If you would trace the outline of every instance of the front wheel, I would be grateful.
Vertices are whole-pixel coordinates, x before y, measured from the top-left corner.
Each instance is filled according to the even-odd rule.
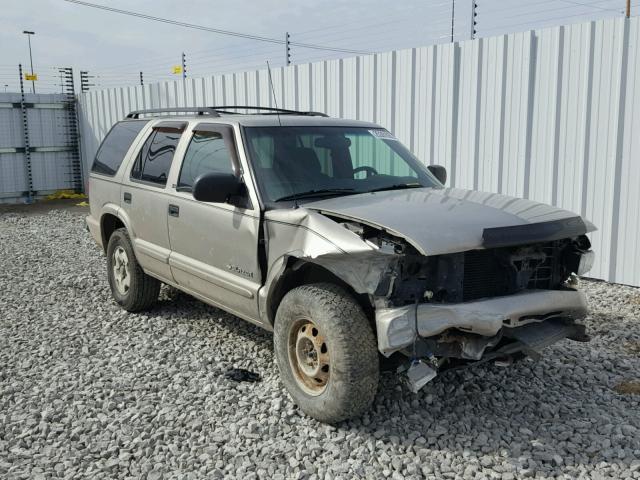
[[[379,374],[378,357],[374,333],[361,307],[344,289],[332,284],[312,284],[295,288],[288,292],[282,300],[277,311],[274,328],[274,350],[282,381],[294,401],[303,412],[322,422],[333,423],[361,415],[369,408],[376,394]]]

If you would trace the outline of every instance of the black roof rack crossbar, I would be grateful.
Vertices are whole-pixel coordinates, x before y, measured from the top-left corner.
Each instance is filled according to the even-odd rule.
[[[322,112],[306,111],[302,111],[280,108],[256,106],[240,105],[229,105],[225,106],[217,106],[209,107],[222,114],[238,114],[238,112],[230,112],[226,110],[240,110],[240,109],[261,111],[266,113],[264,114],[281,114],[298,115],[317,116],[328,117],[328,115]]]
[[[207,114],[217,118],[222,114],[226,114],[233,115],[242,113],[234,111],[232,112],[227,110],[252,110],[259,114],[268,115],[275,115],[279,114],[286,115],[293,115],[316,116],[328,117],[326,113],[310,111],[301,111],[279,108],[257,106],[237,105],[230,105],[226,106],[192,107],[159,108],[131,111],[126,118],[133,119],[139,119],[140,115],[155,114],[180,113],[195,113],[199,115]]]
[[[172,113],[197,113],[198,115],[202,115],[207,114],[215,117],[219,117],[220,115],[215,108],[209,107],[178,107],[172,108],[166,107],[168,108],[160,108],[140,110],[131,111],[126,118],[135,119],[140,118],[140,115],[149,114]]]

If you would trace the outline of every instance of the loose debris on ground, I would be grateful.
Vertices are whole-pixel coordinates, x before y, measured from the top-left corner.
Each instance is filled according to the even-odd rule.
[[[261,378],[259,374],[245,369],[235,368],[231,368],[225,372],[225,377],[231,380],[238,382],[258,382]]]
[[[106,479],[287,478],[431,478],[640,478],[640,395],[624,386],[640,381],[640,354],[626,345],[640,343],[640,290],[601,282],[585,282],[592,312],[587,322],[594,341],[586,345],[567,341],[546,350],[546,356],[538,363],[524,362],[507,369],[489,366],[441,375],[417,394],[411,394],[392,373],[385,373],[373,409],[361,418],[333,428],[302,416],[281,386],[274,364],[270,333],[170,289],[163,290],[161,303],[151,312],[134,315],[120,310],[109,296],[103,256],[85,230],[82,216],[62,211],[30,216],[12,213],[0,215],[0,479],[79,478]],[[244,368],[261,375],[261,383],[235,382],[223,376],[229,368]]]

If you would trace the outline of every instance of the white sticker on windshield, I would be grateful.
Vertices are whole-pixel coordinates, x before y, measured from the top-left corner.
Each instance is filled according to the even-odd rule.
[[[398,140],[390,132],[384,129],[372,129],[368,131],[375,137],[383,139],[394,140]]]

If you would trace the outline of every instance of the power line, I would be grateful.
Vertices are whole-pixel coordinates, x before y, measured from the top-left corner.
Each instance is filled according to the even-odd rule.
[[[427,27],[415,26],[415,33],[420,34],[428,33],[433,34],[437,34],[447,30],[451,20],[446,19],[433,22]],[[349,34],[338,36],[333,36],[332,39],[340,41],[362,38],[363,33],[350,34],[357,30],[361,30],[363,28],[357,28],[345,33]],[[382,29],[376,32],[376,39],[373,43],[369,40],[369,45],[376,45],[383,36],[396,35],[397,37],[397,31],[393,29],[390,30]],[[406,40],[408,29],[403,30],[403,40]]]
[[[530,17],[534,15],[539,15],[551,12],[555,12],[568,9],[575,8],[576,5],[566,5],[555,8],[550,8],[540,11],[534,11],[522,12],[517,14],[505,16],[498,19],[500,21],[516,19],[524,17]],[[591,15],[594,12],[582,12],[576,14],[565,16],[567,17],[557,17],[547,18],[531,19],[531,21],[524,24],[531,24],[537,22],[545,22],[549,20],[553,20],[565,18],[572,18]],[[508,24],[504,25],[504,28],[509,28],[522,25],[523,23],[517,24]],[[619,9],[616,13],[622,13]]]
[[[190,58],[194,58],[212,56],[211,53],[221,51],[232,51],[251,49],[252,52],[256,52],[264,49],[271,50],[279,50],[279,47],[275,45],[271,45],[255,46],[255,44],[246,45],[248,44],[232,44],[227,46],[211,49],[194,51],[189,53]],[[101,71],[121,70],[119,69],[129,67],[137,69],[139,65],[156,65],[160,62],[164,61],[174,63],[175,59],[175,56],[164,56],[145,57],[144,61],[121,63],[123,64],[109,64]]]
[[[582,6],[599,10],[603,11],[620,13],[620,9],[605,8],[598,6],[592,4],[579,2],[570,0],[560,0],[561,2],[571,4],[577,6]]]
[[[532,24],[537,24],[533,27],[538,28],[542,28],[549,25],[550,21],[552,23],[556,20],[562,20],[579,17],[584,17],[587,13],[580,13],[580,14],[542,19],[531,20],[531,21],[508,25],[507,27],[499,25],[482,30],[485,33],[499,29],[502,31],[498,33],[493,33],[489,35],[497,35],[500,33],[506,34],[511,33],[509,30],[517,27],[528,26],[532,26]]]
[[[175,63],[176,56],[164,56],[162,57],[155,57],[155,60],[150,60],[147,56],[147,59],[139,62],[129,62],[121,64],[111,64],[104,67],[98,66],[94,68],[104,74],[114,72],[117,76],[121,72],[133,71],[136,72],[141,68],[145,71],[158,70],[164,71]],[[275,45],[266,45],[249,47],[245,45],[235,49],[231,46],[218,49],[213,49],[209,52],[214,52],[220,50],[227,50],[225,54],[211,55],[203,55],[201,50],[199,55],[195,55],[188,51],[186,52],[189,56],[191,64],[194,60],[198,61],[210,59],[221,59],[226,60],[232,56],[234,58],[241,58],[247,55],[235,55],[236,51],[244,52],[245,51],[250,51],[249,56],[263,55],[274,52],[280,51],[280,47]],[[162,66],[165,63],[166,67]]]
[[[540,1],[530,1],[523,4],[519,3],[511,5],[500,2],[498,8],[490,8],[482,7],[483,15],[494,14],[503,14],[506,12],[514,10],[520,11],[525,10],[538,5],[550,4],[557,5],[558,0],[544,0]],[[580,5],[594,7],[596,3],[607,3],[611,4],[613,0],[597,0],[594,2],[580,2]],[[547,7],[543,7],[532,11],[525,12],[525,14],[534,13],[543,13],[546,11],[551,9]],[[615,11],[612,8],[611,11]]]
[[[350,22],[338,24],[333,24],[328,26],[292,33],[297,37],[309,37],[309,33],[320,31],[324,35],[329,30],[339,29],[345,27],[349,27],[349,31],[354,30],[353,26],[354,22],[353,18]],[[400,22],[417,18],[415,13],[411,15],[406,15],[404,14],[399,17],[385,15],[386,22],[376,23],[363,26],[366,27],[374,27],[374,26]],[[437,13],[444,13],[449,11],[447,10],[437,11],[438,7],[448,9],[450,5],[449,1],[438,4],[429,4],[430,14]],[[363,20],[374,19],[379,20],[380,16],[379,13],[374,16],[366,17],[364,19],[360,16],[357,17],[358,24],[361,24]],[[312,38],[318,35],[311,35]],[[358,27],[355,29],[360,29],[363,27]],[[419,8],[424,8],[424,6],[420,6]],[[418,7],[415,7],[411,10],[414,10]],[[419,25],[423,25],[422,21]]]
[[[249,39],[257,41],[280,44],[284,44],[285,40],[225,30],[174,20],[116,8],[94,4],[80,0],[64,0],[66,2],[94,8],[153,21],[199,30],[225,35]],[[294,42],[290,42],[291,45],[313,49],[331,51],[337,51],[346,53],[363,54],[367,54],[368,52],[319,45]]]
[[[375,28],[375,27],[389,25],[396,22],[383,22],[378,24],[360,26],[343,32],[336,32],[335,34],[321,35],[321,39],[327,37],[335,41],[341,41],[347,39],[362,37],[362,33],[357,33],[353,34],[353,32]],[[406,36],[407,30],[416,30],[420,33],[435,31],[433,29],[440,29],[444,28],[443,25],[449,25],[450,20],[447,18],[430,22],[427,26],[421,25],[415,25],[409,28],[403,30],[403,36]],[[377,40],[382,32],[394,33],[397,36],[398,31],[396,26],[392,27],[386,28],[376,28],[375,33]],[[318,34],[313,37],[318,37]]]

